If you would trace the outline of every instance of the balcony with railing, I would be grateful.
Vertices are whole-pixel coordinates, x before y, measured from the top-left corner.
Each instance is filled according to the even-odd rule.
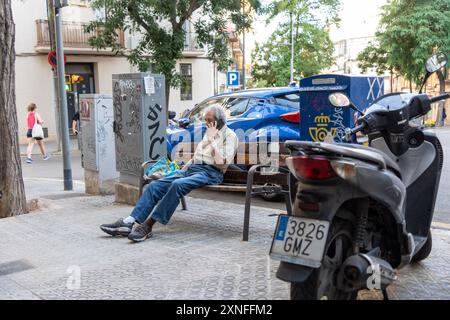
[[[230,42],[233,55],[234,55],[238,56],[243,55],[243,44],[242,40],[238,39],[238,40]]]
[[[200,47],[198,42],[196,33],[194,32],[186,32],[185,34],[185,38],[183,52],[182,51],[183,56],[188,57],[193,57],[202,55],[205,53],[205,49]]]
[[[95,30],[88,33],[84,32],[84,27],[88,24],[76,22],[70,22],[64,21],[62,24],[62,33],[64,45],[64,49],[66,53],[91,53],[95,52],[97,54],[112,54],[111,49],[101,49],[99,50],[92,48],[88,41],[92,37],[97,36],[102,33],[102,28],[98,28]],[[38,52],[50,52],[50,38],[48,21],[40,19],[41,20],[36,20],[37,42],[35,49]],[[124,32],[121,30],[117,30],[118,37],[117,42],[121,47],[125,46]]]

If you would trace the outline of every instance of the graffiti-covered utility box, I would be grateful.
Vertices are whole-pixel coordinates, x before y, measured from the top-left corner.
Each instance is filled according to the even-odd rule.
[[[116,167],[120,174],[120,183],[135,186],[139,186],[142,162],[149,160],[156,160],[167,155],[166,138],[167,111],[165,95],[165,79],[163,75],[144,73],[134,73],[132,74],[119,74],[113,75],[113,84],[114,125],[116,156]]]
[[[115,168],[115,150],[114,145],[113,122],[114,121],[112,95],[90,94],[81,94],[79,97],[79,106],[83,161],[85,172],[85,184],[86,192],[90,194],[110,194],[114,193],[114,186],[115,182],[118,177],[118,173]]]
[[[360,110],[364,110],[375,100],[383,95],[384,89],[384,78],[380,77],[376,77],[353,75],[342,75],[328,74],[326,75],[319,75],[305,78],[300,81],[300,88],[301,92],[300,99],[300,136],[301,140],[312,141],[323,141],[332,136],[336,142],[341,142],[344,140],[346,127],[354,128],[355,116],[355,112],[350,108],[346,107],[342,108],[333,106],[328,99],[329,95],[337,92],[341,92],[347,95],[350,99]]]

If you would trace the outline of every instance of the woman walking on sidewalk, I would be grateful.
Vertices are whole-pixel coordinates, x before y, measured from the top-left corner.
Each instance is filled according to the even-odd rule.
[[[27,136],[28,142],[27,153],[27,157],[26,162],[31,164],[32,160],[31,156],[35,142],[39,145],[43,158],[43,160],[48,160],[49,156],[46,154],[45,147],[43,140],[43,138],[39,137],[34,138],[32,135],[33,127],[37,124],[42,125],[44,122],[40,116],[36,111],[37,107],[35,103],[30,103],[27,108],[28,109],[27,120],[28,125]]]

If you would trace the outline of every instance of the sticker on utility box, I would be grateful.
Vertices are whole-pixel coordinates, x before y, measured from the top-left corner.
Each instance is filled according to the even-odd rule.
[[[150,76],[146,76],[144,77],[144,81],[145,91],[147,95],[150,95],[155,94],[155,81],[154,77]]]

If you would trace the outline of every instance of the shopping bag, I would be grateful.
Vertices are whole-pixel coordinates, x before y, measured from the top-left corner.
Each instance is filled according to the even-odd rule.
[[[43,129],[41,125],[36,123],[33,127],[32,132],[32,137],[36,139],[42,139],[44,138],[44,134]]]
[[[177,173],[180,169],[179,165],[175,162],[169,160],[169,159],[165,158],[161,158],[146,170],[145,175],[147,178],[152,180],[159,179],[163,177],[167,177]]]

